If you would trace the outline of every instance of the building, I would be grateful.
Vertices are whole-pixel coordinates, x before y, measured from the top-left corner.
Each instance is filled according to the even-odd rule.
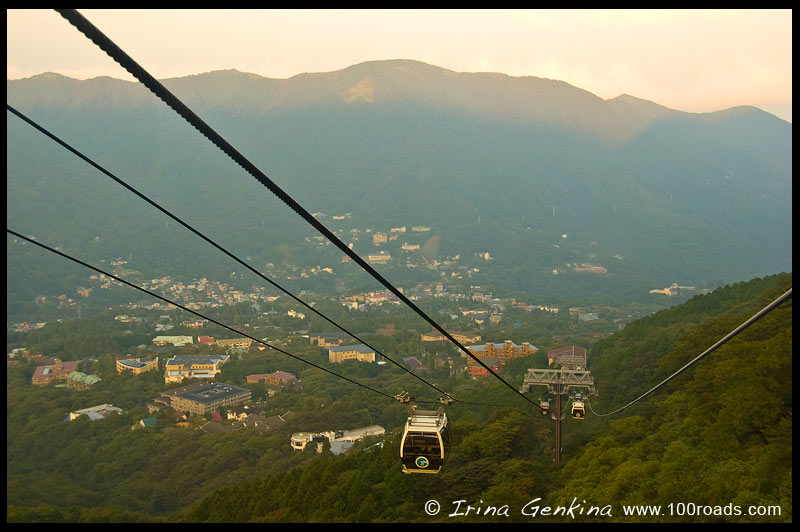
[[[159,411],[163,409],[166,409],[170,407],[169,398],[161,397],[148,402],[147,403],[148,412],[151,413]]]
[[[241,422],[243,428],[252,429],[262,432],[270,431],[279,427],[286,423],[289,418],[294,415],[292,411],[288,411],[282,415],[266,417],[260,414],[250,414],[245,418]]]
[[[573,270],[577,272],[587,272],[601,274],[606,274],[608,273],[606,268],[601,266],[597,266],[585,263],[578,266],[573,267]]]
[[[127,371],[137,375],[148,371],[157,370],[158,368],[158,357],[153,358],[151,357],[137,357],[139,358],[125,359],[116,359],[116,367],[118,374]]]
[[[493,357],[484,357],[480,359],[487,367],[491,368],[492,371],[497,372],[503,365],[503,360]],[[469,372],[470,376],[474,377],[483,376],[490,376],[490,372],[483,367],[479,365],[474,365],[469,367]]]
[[[387,292],[368,292],[364,297],[366,304],[371,305],[380,305],[384,303],[384,302],[396,300],[396,298],[393,298],[391,294]]]
[[[293,309],[290,309],[287,313],[288,316],[303,320],[305,319],[305,314],[297,311]]]
[[[205,432],[212,434],[216,434],[230,432],[245,429],[255,430],[263,433],[279,427],[284,424],[292,412],[287,412],[281,416],[277,416],[265,417],[261,414],[251,413],[237,409],[240,414],[232,416],[230,412],[228,414],[228,419],[234,422],[229,425],[224,425],[219,422],[223,419],[216,412],[212,414],[212,421],[202,426],[201,429]]]
[[[387,243],[388,240],[387,233],[377,232],[373,234],[373,244],[377,245],[385,243]]]
[[[457,342],[464,344],[478,342],[481,340],[481,335],[471,332],[463,332],[447,331]],[[421,333],[421,341],[424,342],[447,341],[447,339],[443,334],[436,331],[432,331],[429,333]]]
[[[292,434],[290,440],[292,449],[295,450],[303,451],[309,443],[315,443],[317,447],[316,449],[317,453],[321,453],[323,444],[327,438],[322,433],[315,433],[299,432]]]
[[[324,348],[327,347],[340,346],[344,340],[344,336],[334,333],[316,333],[309,335],[311,345],[317,345]]]
[[[251,408],[247,407],[239,407],[228,411],[226,416],[228,420],[237,421],[242,421],[250,415],[254,414],[255,410]]]
[[[157,346],[161,346],[172,345],[176,347],[180,347],[186,345],[193,345],[193,338],[190,336],[158,336],[153,339],[153,344]]]
[[[586,368],[587,358],[587,352],[585,348],[577,346],[570,346],[552,350],[548,352],[548,365],[558,364],[563,368],[571,369]]]
[[[206,345],[213,344],[215,341],[214,337],[204,336],[198,336],[197,340],[199,345]]]
[[[53,358],[53,365],[47,365],[37,366],[32,377],[32,384],[37,385],[46,385],[54,381],[59,381],[66,380],[69,374],[77,370],[80,361],[73,361],[63,362],[58,358]]]
[[[236,349],[242,349],[247,350],[251,347],[253,340],[249,338],[243,338],[224,339],[220,339],[215,341],[216,345],[224,348],[229,351]]]
[[[224,408],[236,405],[250,400],[251,396],[250,390],[223,383],[203,383],[198,385],[185,388],[180,391],[166,392],[170,399],[170,405],[175,411],[187,412],[191,415],[206,415]]]
[[[213,379],[221,370],[221,365],[229,360],[230,355],[212,355],[206,356],[184,355],[179,355],[167,360],[164,372],[165,383],[181,382],[183,379],[190,378]]]
[[[376,436],[381,436],[385,434],[385,430],[382,426],[376,425],[369,426],[357,429],[340,431],[336,433],[336,439],[342,439],[346,441],[357,441],[367,437]]]
[[[376,425],[369,426],[357,429],[336,431],[333,438],[331,439],[332,447],[334,443],[338,441],[352,443],[359,441],[367,437],[376,436],[382,436],[385,434],[385,430],[382,426]]]
[[[363,362],[375,362],[375,351],[362,344],[358,344],[356,345],[350,345],[333,347],[329,348],[329,361],[332,363],[340,363],[346,360],[354,359]]]
[[[137,426],[141,428],[155,428],[157,424],[157,417],[145,417],[140,420],[134,428]]]
[[[649,293],[654,294],[663,294],[672,297],[680,294],[683,290],[690,291],[695,291],[697,287],[691,286],[681,286],[676,283],[672,283],[670,286],[662,289],[654,289],[649,291]]]
[[[67,376],[66,383],[67,387],[73,388],[79,390],[86,390],[98,382],[102,380],[99,376],[92,374],[88,375],[78,371],[74,371]]]
[[[492,292],[476,291],[478,292],[473,292],[471,296],[471,300],[485,303],[489,303],[492,298]]]
[[[87,408],[71,412],[68,415],[68,420],[71,421],[82,415],[86,415],[92,421],[103,419],[112,413],[122,414],[123,410],[110,404],[103,404],[96,406]]]
[[[367,257],[368,262],[378,264],[385,264],[391,261],[391,255],[387,253],[382,252],[377,254],[368,254]]]
[[[382,426],[376,425],[356,429],[352,430],[329,431],[320,433],[314,433],[304,432],[294,433],[291,437],[291,445],[293,450],[304,450],[309,443],[316,443],[316,453],[322,453],[323,444],[326,439],[330,442],[332,454],[341,454],[350,448],[355,442],[370,436],[381,436],[385,434],[385,430]]]
[[[246,383],[264,383],[269,385],[282,386],[299,382],[293,374],[282,371],[277,371],[270,374],[255,374],[246,376]]]
[[[525,341],[521,346],[507,340],[503,343],[487,343],[483,345],[477,345],[467,346],[468,350],[479,359],[486,357],[494,357],[506,360],[511,358],[525,356],[536,353],[539,349]]]

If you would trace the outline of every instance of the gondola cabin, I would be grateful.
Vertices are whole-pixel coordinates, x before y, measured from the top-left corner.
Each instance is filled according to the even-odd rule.
[[[541,415],[545,416],[549,413],[550,407],[549,401],[540,401],[540,411]]]
[[[400,455],[404,473],[409,474],[413,473],[432,474],[439,473],[450,451],[451,437],[449,423],[443,407],[436,411],[414,410],[408,418],[401,443]]]
[[[574,419],[585,419],[585,409],[582,394],[576,394],[572,407],[572,411],[571,412]]]

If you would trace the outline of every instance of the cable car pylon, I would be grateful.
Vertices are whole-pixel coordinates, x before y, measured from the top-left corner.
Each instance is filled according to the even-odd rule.
[[[561,395],[567,395],[573,398],[571,413],[573,419],[585,419],[584,393],[569,393],[575,389],[585,390],[587,394],[597,395],[594,380],[589,371],[576,366],[566,365],[560,369],[529,369],[524,378],[520,393],[527,393],[532,386],[546,386],[546,392],[555,395],[555,405],[552,416],[554,423],[554,442],[553,459],[554,463],[559,463],[561,459],[562,423],[564,416],[562,412]],[[549,410],[549,402],[542,399],[539,405],[544,416]]]

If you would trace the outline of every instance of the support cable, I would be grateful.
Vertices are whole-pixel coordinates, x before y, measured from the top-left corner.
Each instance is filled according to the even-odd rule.
[[[761,310],[706,350],[671,375],[642,395],[621,408],[605,414],[597,414],[592,408],[588,401],[588,396],[585,401],[591,412],[598,417],[603,417],[615,414],[629,407],[650,394],[659,388],[707,355],[711,353],[779,305],[792,296],[792,289],[790,289]]]
[[[441,390],[421,377],[389,357],[334,321],[252,267],[220,245],[154,201],[83,154],[7,103],[7,110],[11,112],[30,125],[110,178],[114,181],[139,197],[226,255],[305,307],[355,339],[368,347],[395,365],[440,393],[452,398],[450,394]]]
[[[56,9],[69,22],[182,117],[288,206],[347,255],[362,268],[462,351],[518,395],[528,402],[538,407],[535,403],[506,381],[459,342],[448,332],[419,308],[387,280],[345,244],[311,214],[201,119],[167,89],[76,10]]]
[[[249,270],[305,307],[377,353],[411,375],[440,393],[456,402],[473,405],[503,407],[512,405],[504,405],[480,403],[465,401],[456,398],[406,368],[344,327],[340,325],[287,290],[262,274],[199,231],[136,189],[120,178],[116,176],[25,115],[7,103],[7,109],[24,121],[116,182],[168,216]]]
[[[130,287],[140,291],[201,318],[209,321],[232,332],[243,336],[286,355],[310,365],[327,373],[343,379],[354,384],[395,401],[395,397],[385,393],[366,385],[334,372],[298,356],[292,354],[282,349],[267,343],[194,310],[188,308],[167,298],[146,289],[140,287],[115,275],[93,266],[79,259],[73,257],[7,228],[8,233],[67,259],[111,278]]]

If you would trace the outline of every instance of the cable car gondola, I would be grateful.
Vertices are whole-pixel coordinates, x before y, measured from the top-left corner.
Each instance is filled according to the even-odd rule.
[[[583,395],[579,393],[575,395],[573,402],[572,409],[572,417],[575,419],[585,419],[585,411],[583,399]]]
[[[445,411],[445,405],[453,401],[440,398],[442,404],[438,410],[428,411],[418,409],[411,395],[404,393],[397,396],[398,400],[407,404],[409,416],[407,420],[400,448],[400,455],[404,473],[438,474],[450,452],[451,436],[449,424]]]
[[[540,400],[540,411],[541,415],[545,416],[549,414],[550,406],[549,401],[545,400]]]

